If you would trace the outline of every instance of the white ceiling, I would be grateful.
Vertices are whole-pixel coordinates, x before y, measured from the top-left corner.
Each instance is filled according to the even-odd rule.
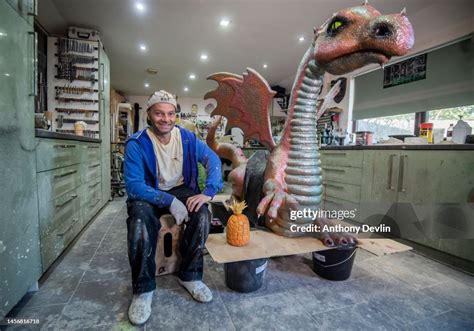
[[[141,0],[146,10],[140,14],[135,7],[137,0],[39,0],[39,22],[52,34],[64,34],[68,25],[98,29],[111,62],[111,83],[113,88],[132,95],[148,95],[157,89],[165,89],[182,97],[201,97],[216,84],[205,79],[209,74],[219,71],[242,73],[246,67],[253,67],[263,75],[271,85],[282,84],[289,88],[301,57],[309,44],[313,27],[321,25],[332,13],[346,7],[358,5],[358,1],[340,0]],[[424,49],[473,31],[474,0],[374,0],[369,3],[383,13],[399,12],[403,7],[407,7],[408,16],[414,27],[416,40],[414,51]],[[219,21],[224,16],[233,21],[227,29],[220,28]],[[159,74],[154,76],[146,73],[146,68],[158,68]],[[204,64],[199,57],[202,51],[209,55],[209,60]],[[146,44],[148,49],[143,53],[139,49],[140,42]],[[189,72],[197,75],[195,82],[188,80]],[[307,40],[300,44],[297,38],[303,34]],[[182,91],[184,86],[189,86],[189,92]],[[263,63],[268,63],[268,69],[262,69]],[[149,88],[144,87],[145,82],[150,84]]]

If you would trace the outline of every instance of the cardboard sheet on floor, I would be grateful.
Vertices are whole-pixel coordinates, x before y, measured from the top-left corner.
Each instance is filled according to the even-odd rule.
[[[279,256],[293,255],[325,250],[330,249],[324,246],[320,240],[309,237],[289,238],[280,236],[268,231],[255,230],[251,232],[250,241],[248,245],[241,247],[235,247],[227,244],[225,233],[214,234],[210,234],[206,243],[206,247],[213,260],[219,263],[226,263]],[[384,255],[409,250],[412,248],[389,239],[360,239],[360,247],[376,255]]]

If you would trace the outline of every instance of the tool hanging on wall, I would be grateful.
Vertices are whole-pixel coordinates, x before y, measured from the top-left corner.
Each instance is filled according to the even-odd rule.
[[[60,94],[75,94],[73,95],[87,94],[85,93],[91,94],[97,92],[98,92],[98,90],[91,87],[76,86],[70,85],[66,85],[62,86],[57,86],[55,87],[56,91],[56,95],[58,98]]]
[[[95,47],[92,45],[86,42],[78,41],[79,40],[69,39],[59,38],[58,41],[58,48],[59,52],[64,53],[74,52],[79,53],[92,53],[95,51]]]

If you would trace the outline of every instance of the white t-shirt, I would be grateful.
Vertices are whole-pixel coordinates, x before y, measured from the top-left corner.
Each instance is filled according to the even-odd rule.
[[[175,126],[171,132],[171,138],[169,143],[165,145],[166,144],[161,143],[151,128],[147,128],[147,132],[152,141],[157,162],[157,172],[159,175],[159,189],[162,190],[167,191],[184,183],[184,179],[182,174],[183,170],[183,149],[182,147],[180,130]]]

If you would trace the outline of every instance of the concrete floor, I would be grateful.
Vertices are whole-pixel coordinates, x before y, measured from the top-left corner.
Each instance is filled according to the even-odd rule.
[[[179,285],[174,276],[157,277],[157,290],[154,295],[152,316],[143,329],[251,330],[265,329],[302,330],[365,330],[369,329],[386,330],[398,329],[449,330],[474,330],[474,278],[411,252],[407,252],[383,257],[376,257],[360,249],[356,255],[356,259],[351,279],[341,282],[332,282],[318,277],[311,269],[310,255],[275,258],[270,260],[263,287],[254,293],[242,294],[231,291],[225,286],[223,266],[215,263],[207,254],[205,258],[205,280],[214,294],[214,300],[208,304],[196,303]],[[126,316],[131,294],[131,286],[127,252],[125,203],[123,199],[111,202],[98,216],[42,284],[38,292],[28,296],[10,313],[14,318],[39,318],[40,325],[22,328],[29,330],[36,328],[66,330],[86,329],[109,330],[133,329]]]

